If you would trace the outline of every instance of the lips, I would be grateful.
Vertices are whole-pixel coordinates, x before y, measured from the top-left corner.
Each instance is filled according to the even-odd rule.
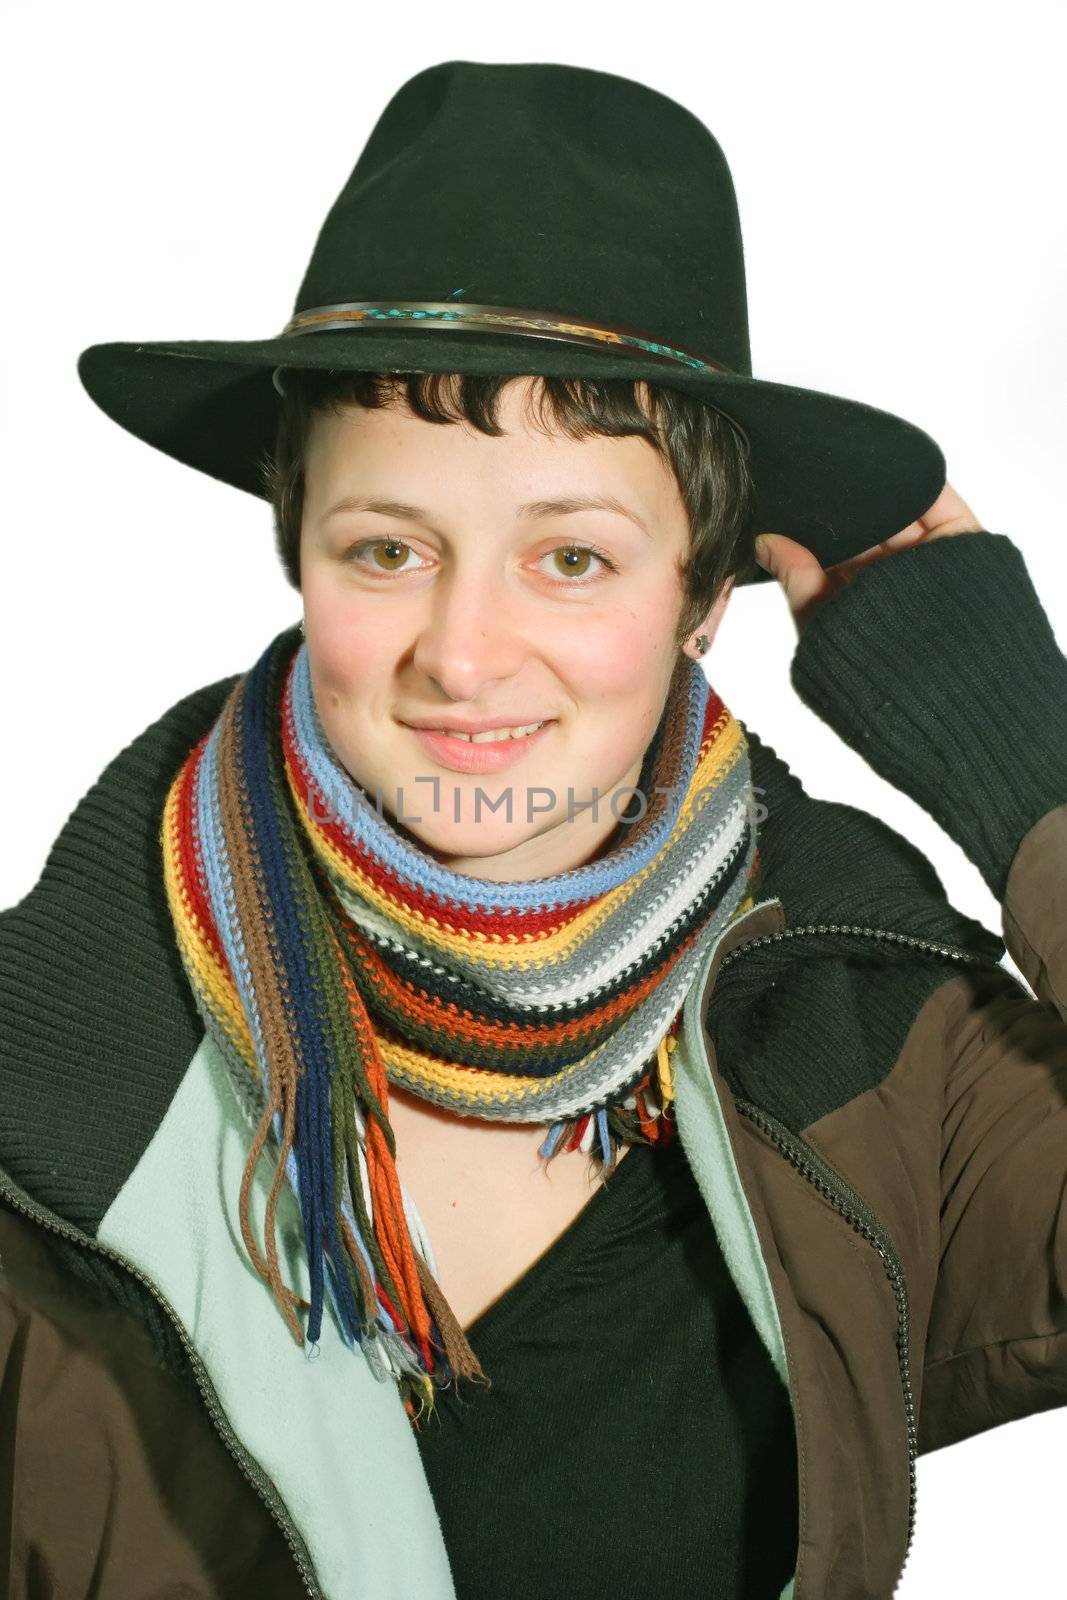
[[[505,734],[514,729],[534,729],[550,719],[538,716],[515,715],[507,718],[503,717],[474,721],[455,719],[440,724],[427,722],[417,723],[405,718],[397,718],[403,725],[420,730],[458,735],[480,736],[484,734]]]
[[[443,733],[451,737],[460,738],[469,742],[484,743],[500,742],[505,739],[528,736],[539,730],[543,723],[542,718],[523,724],[503,725],[476,731],[471,731],[446,728],[435,728],[422,730]]]
[[[518,737],[499,738],[485,742],[474,742],[444,730],[410,727],[411,732],[424,751],[439,765],[460,773],[488,773],[501,771],[521,760],[550,734],[555,725],[554,721],[548,721],[536,732]]]

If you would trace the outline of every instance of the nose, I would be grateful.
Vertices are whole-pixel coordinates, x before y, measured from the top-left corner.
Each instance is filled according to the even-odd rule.
[[[416,668],[435,682],[452,701],[476,701],[485,686],[518,673],[528,648],[517,598],[485,563],[479,563],[476,571],[473,566],[456,567],[436,581],[427,602],[428,609],[418,632],[413,658]]]

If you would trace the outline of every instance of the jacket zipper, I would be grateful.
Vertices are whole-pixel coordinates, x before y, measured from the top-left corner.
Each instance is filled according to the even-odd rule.
[[[790,1162],[878,1252],[893,1290],[897,1307],[896,1349],[905,1413],[908,1455],[909,1501],[907,1536],[901,1574],[911,1552],[916,1518],[916,1489],[917,1428],[910,1368],[910,1313],[907,1286],[900,1258],[885,1226],[840,1175],[821,1158],[808,1143],[765,1110],[743,1097],[733,1096],[738,1110],[762,1130]],[[924,950],[952,960],[992,965],[989,957],[955,947],[888,930],[841,924],[806,924],[761,936],[743,943],[723,957],[719,970],[744,952],[787,938],[823,933],[870,936]]]
[[[325,1600],[317,1583],[304,1541],[287,1513],[276,1486],[247,1452],[229,1425],[211,1380],[195,1347],[173,1307],[147,1276],[120,1254],[64,1222],[46,1209],[13,1193],[0,1173],[0,1194],[12,1208],[41,1226],[66,1238],[81,1248],[94,1252],[119,1265],[145,1287],[170,1320],[186,1353],[206,1409],[220,1437],[245,1477],[257,1492],[285,1537],[307,1594],[314,1600]]]
[[[910,1371],[910,1315],[906,1282],[899,1256],[885,1228],[845,1181],[817,1155],[813,1149],[778,1120],[745,1098],[734,1096],[735,1104],[740,1112],[764,1131],[795,1167],[878,1252],[894,1292],[897,1306],[896,1349],[905,1410],[908,1454],[909,1498],[907,1537],[901,1573],[910,1553],[915,1525],[917,1431]]]
[[[929,951],[950,959],[989,965],[999,965],[988,956],[949,945],[893,931],[849,924],[808,924],[787,928],[743,942],[722,957],[720,970],[743,953],[763,945],[787,938],[816,934],[859,935],[881,938],[903,945]]]

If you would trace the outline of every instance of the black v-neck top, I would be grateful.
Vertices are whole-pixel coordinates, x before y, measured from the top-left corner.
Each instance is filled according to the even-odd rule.
[[[442,1527],[459,1600],[564,1600],[694,1600],[776,1600],[796,1568],[798,1514],[795,1440],[790,1401],[733,1281],[684,1152],[677,1138],[665,1150],[636,1144],[547,1251],[466,1332],[491,1384],[437,1392],[437,1411],[415,1435]]]

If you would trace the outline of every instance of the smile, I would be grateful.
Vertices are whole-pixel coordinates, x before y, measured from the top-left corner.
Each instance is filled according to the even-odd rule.
[[[546,724],[542,721],[512,728],[495,729],[473,734],[465,734],[454,730],[434,729],[425,731],[442,733],[450,737],[473,743],[490,743],[504,740],[521,738],[536,732]]]
[[[473,734],[464,734],[451,731],[410,727],[411,731],[423,749],[439,765],[460,773],[485,773],[498,772],[520,760],[549,735],[555,724],[553,720],[507,728],[500,728]]]

